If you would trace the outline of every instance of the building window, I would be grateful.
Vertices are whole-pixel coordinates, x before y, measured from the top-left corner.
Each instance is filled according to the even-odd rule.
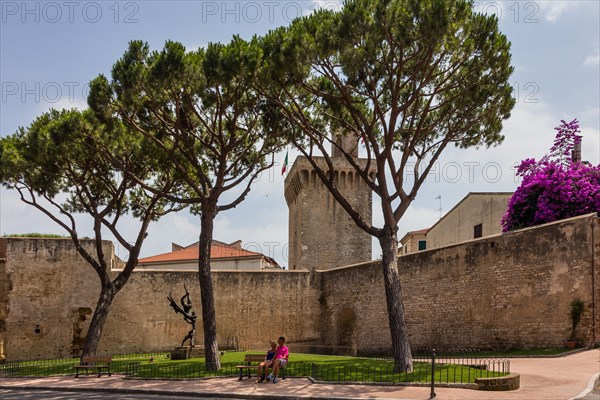
[[[474,226],[474,238],[478,238],[482,237],[482,224],[479,224]]]
[[[418,249],[419,251],[426,250],[426,240],[419,240],[418,243]]]

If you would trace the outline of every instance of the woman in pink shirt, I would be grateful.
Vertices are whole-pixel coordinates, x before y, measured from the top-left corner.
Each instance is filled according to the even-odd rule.
[[[272,368],[272,374],[269,375],[269,378],[273,378],[273,383],[277,383],[278,379],[277,377],[280,368],[284,368],[288,361],[289,356],[289,352],[288,347],[284,345],[285,339],[283,336],[278,338],[278,345],[276,349],[275,358],[273,362]]]

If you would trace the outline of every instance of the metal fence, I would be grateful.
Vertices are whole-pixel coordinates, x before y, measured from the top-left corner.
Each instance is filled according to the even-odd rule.
[[[355,345],[351,346],[326,345],[314,344],[299,344],[291,343],[287,345],[291,353],[302,353],[307,354],[330,355],[356,357],[368,357],[391,358],[392,351],[389,346],[361,346],[360,348]],[[262,349],[264,345],[257,344],[245,347],[249,349]]]
[[[79,364],[79,358],[65,358],[63,359],[37,360],[29,361],[7,361],[0,364],[0,377],[40,377],[66,375],[71,375],[75,373],[74,366]],[[169,352],[153,352],[149,353],[128,354],[114,355],[111,364],[111,373],[125,373],[129,363],[135,362],[140,363],[141,360],[149,361],[155,359],[164,359],[168,358]],[[98,355],[109,355],[103,352],[98,352]]]
[[[431,385],[431,393],[434,398],[434,384],[459,384],[473,383],[476,378],[504,376],[510,374],[510,360],[498,358],[479,358],[475,353],[454,355],[436,354],[435,350],[425,354],[421,350],[413,359],[413,370],[409,372],[394,372],[393,364],[390,358],[384,354],[379,357],[361,357],[335,356],[327,362],[290,361],[285,371],[286,377],[306,377],[316,382],[375,384],[412,384]],[[198,359],[181,362],[165,362],[168,352],[159,352],[130,355],[115,355],[111,364],[111,372],[131,378],[146,379],[193,379],[213,377],[227,377],[238,376],[239,371],[236,367],[240,362],[222,363],[220,371],[206,371],[203,361]],[[0,377],[40,377],[58,375],[74,375],[74,366],[80,361],[74,357],[69,359],[9,362],[0,365]],[[327,349],[323,347],[319,350],[335,350],[339,353],[339,349]],[[296,354],[301,350],[296,347]]]

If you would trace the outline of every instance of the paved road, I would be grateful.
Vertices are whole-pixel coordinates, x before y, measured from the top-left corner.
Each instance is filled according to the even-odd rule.
[[[595,382],[592,390],[589,394],[584,397],[583,397],[579,400],[600,400],[600,377],[598,377]]]
[[[172,394],[168,395],[134,394],[95,392],[85,391],[77,392],[69,391],[27,390],[22,390],[0,389],[0,398],[3,400],[77,400],[81,399],[98,400],[112,399],[127,400],[170,400],[174,399],[181,400],[196,400],[200,397],[178,396]],[[229,398],[201,397],[205,400],[240,400]]]

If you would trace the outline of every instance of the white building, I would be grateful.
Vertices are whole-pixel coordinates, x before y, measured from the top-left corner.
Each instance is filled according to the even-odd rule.
[[[407,254],[428,249],[434,249],[500,233],[502,232],[501,219],[507,210],[509,201],[513,194],[512,192],[470,192],[462,200],[430,228],[417,231],[408,232],[400,241],[402,246],[401,253]]]

